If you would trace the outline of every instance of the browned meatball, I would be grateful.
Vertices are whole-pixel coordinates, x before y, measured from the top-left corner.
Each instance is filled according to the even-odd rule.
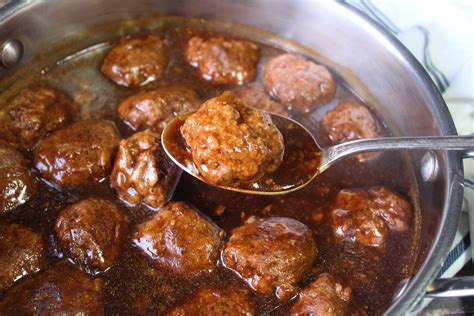
[[[288,113],[284,106],[272,100],[268,94],[261,87],[257,85],[251,85],[243,87],[236,92],[236,96],[242,100],[247,106],[272,113],[288,116]]]
[[[300,112],[308,112],[315,107],[330,102],[334,97],[336,90],[336,83],[331,74],[325,66],[317,64],[299,55],[288,53],[272,58],[265,66],[263,78],[265,89],[279,99],[281,103],[294,109]]]
[[[17,280],[27,275],[37,272],[45,266],[46,249],[47,247],[42,237],[27,227],[16,224],[12,224],[0,223],[0,294],[10,286]]]
[[[36,168],[40,171],[45,179],[50,180],[59,185],[77,185],[82,183],[100,179],[107,176],[112,166],[112,161],[115,151],[120,140],[119,134],[113,122],[102,120],[86,120],[71,125],[55,132],[50,136],[42,141],[36,150],[34,160]]]
[[[333,110],[327,113],[323,121],[323,126],[332,141],[337,144],[360,139],[374,138],[380,135],[374,118],[369,109],[366,107],[356,103],[347,101],[343,101]]]
[[[291,315],[295,316],[300,315],[313,315],[336,316],[351,315],[350,305],[351,297],[351,288],[345,288],[340,284],[334,281],[331,275],[324,274],[320,276],[301,291],[297,300],[297,301],[291,310]]]
[[[377,214],[384,219],[385,223],[390,230],[397,232],[406,232],[409,230],[412,210],[410,203],[397,193],[385,187],[377,186],[378,187],[373,187],[368,190],[368,194],[371,200],[373,207],[377,209]]]
[[[168,158],[161,145],[160,134],[147,130],[134,134],[130,138],[121,141],[117,153],[113,170],[111,176],[111,185],[115,190],[121,199],[132,205],[136,205],[142,202],[153,208],[158,208],[168,201],[172,194],[181,173],[180,169]]]
[[[381,246],[386,242],[389,229],[396,232],[405,232],[409,229],[411,214],[411,206],[406,200],[396,193],[383,187],[373,187],[367,190],[361,189],[341,190],[337,195],[334,202],[331,206],[331,217],[330,221],[333,228],[334,235],[338,238],[350,242],[356,242],[363,245],[376,247]]]
[[[119,105],[117,110],[121,119],[135,129],[153,128],[159,131],[163,129],[170,119],[177,115],[195,110],[199,107],[200,103],[198,94],[190,87],[183,85],[174,85],[170,86],[160,87],[153,90],[139,92],[122,101]]]
[[[244,225],[234,229],[224,249],[222,258],[226,267],[236,272],[248,285],[261,294],[268,295],[274,292],[280,300],[286,300],[296,294],[296,285],[311,267],[317,255],[317,247],[311,231],[307,226],[293,219],[281,217],[275,217],[259,219],[251,217]]]
[[[193,274],[214,269],[219,259],[220,250],[222,245],[222,239],[223,231],[215,225],[208,219],[204,217],[193,207],[183,202],[173,202],[168,204],[147,221],[139,225],[135,234],[134,243],[160,266],[177,274]]]
[[[217,38],[203,39],[199,37],[192,37],[189,42],[186,51],[186,59],[192,66],[198,68],[200,77],[215,84],[229,84],[234,85],[241,84],[254,80],[257,71],[256,66],[259,59],[258,47],[254,44],[248,41],[230,40],[226,40],[222,38]]]
[[[0,141],[0,215],[13,209],[27,202],[35,193],[37,189],[37,183],[30,173],[26,159],[15,149],[2,141]]]
[[[267,113],[249,108],[239,99],[230,92],[226,92],[220,96],[206,101],[196,113],[187,118],[180,131],[191,151],[193,160],[200,173],[209,183],[220,185],[232,185],[253,180],[263,175],[275,171],[282,162],[284,150],[284,142],[281,134]]]
[[[41,139],[49,132],[57,129],[63,126],[71,120],[72,116],[78,112],[79,108],[70,98],[58,90],[44,86],[39,86],[24,89],[8,101],[6,106],[0,108],[0,137],[19,148],[25,150],[29,150]]]
[[[202,288],[191,298],[181,305],[173,309],[169,314],[174,316],[197,315],[195,316],[220,315],[257,315],[257,310],[254,302],[250,301],[247,291],[241,288],[234,287],[231,287],[224,289]]]
[[[99,279],[93,279],[82,273],[66,262],[62,262],[43,272],[31,278],[26,279],[20,282],[9,290],[3,300],[0,301],[0,315],[102,315],[104,312],[103,293],[102,295],[103,282]]]
[[[101,69],[102,73],[118,84],[127,87],[134,87],[146,84],[162,77],[166,70],[168,62],[168,53],[166,45],[160,37],[150,35],[143,39],[135,38],[121,38],[119,42],[107,55],[102,65]]]
[[[112,202],[100,199],[90,198],[73,205],[61,211],[55,223],[55,230],[61,246],[70,258],[71,257],[77,263],[90,269],[98,269],[102,271],[108,269],[119,256],[123,239],[128,227],[129,221],[125,214]]]

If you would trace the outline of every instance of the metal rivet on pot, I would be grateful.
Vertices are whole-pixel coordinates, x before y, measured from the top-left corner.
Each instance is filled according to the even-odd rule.
[[[409,283],[411,279],[412,278],[408,277],[398,283],[398,284],[395,288],[392,297],[392,301],[394,301],[398,299],[401,296],[408,286]]]
[[[426,182],[431,182],[435,181],[438,175],[439,169],[438,159],[434,153],[430,151],[427,151],[423,156],[421,160],[421,173],[422,179]]]
[[[23,46],[21,42],[17,40],[7,40],[0,45],[1,48],[0,53],[0,61],[3,66],[8,68],[18,64],[23,54]]]

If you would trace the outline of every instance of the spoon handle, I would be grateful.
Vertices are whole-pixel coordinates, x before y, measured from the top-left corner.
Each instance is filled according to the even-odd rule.
[[[368,139],[353,141],[337,145],[324,149],[324,160],[323,164],[331,164],[337,160],[344,157],[365,152],[406,149],[420,149],[443,150],[460,150],[465,151],[465,157],[474,157],[474,136],[428,136],[420,137],[391,137]]]

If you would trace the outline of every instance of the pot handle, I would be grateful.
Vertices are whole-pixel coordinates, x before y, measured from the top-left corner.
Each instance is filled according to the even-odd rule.
[[[435,279],[427,288],[425,293],[425,297],[430,298],[463,297],[474,296],[474,276],[462,276],[464,277],[443,278]]]

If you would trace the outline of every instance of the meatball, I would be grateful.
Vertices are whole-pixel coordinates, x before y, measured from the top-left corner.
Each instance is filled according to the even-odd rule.
[[[39,140],[46,136],[47,133],[62,127],[67,124],[78,111],[79,107],[67,96],[58,90],[44,86],[39,86],[22,89],[17,95],[10,99],[6,105],[0,109],[0,137],[22,150],[29,150],[33,148]]]
[[[27,275],[37,272],[45,266],[46,260],[46,251],[47,247],[45,242],[41,236],[33,231],[29,228],[18,224],[12,224],[0,223],[0,294],[10,286],[17,280]]]
[[[28,201],[37,192],[37,183],[30,173],[26,159],[15,149],[2,141],[0,141],[0,215],[12,210]]]
[[[389,229],[396,232],[407,232],[410,227],[411,214],[412,212],[410,203],[405,200],[402,196],[395,192],[384,187],[378,186],[377,187],[373,187],[368,190],[368,194],[375,209],[377,210],[377,214],[382,218]]]
[[[170,119],[174,116],[195,110],[199,107],[200,103],[198,94],[190,87],[183,85],[175,85],[171,86],[160,87],[153,90],[139,92],[122,101],[119,105],[117,110],[120,117],[123,120],[135,130],[139,129],[152,128],[159,131],[163,129]]]
[[[260,294],[268,295],[274,292],[280,300],[287,300],[296,294],[296,285],[311,268],[317,254],[317,247],[311,231],[307,226],[293,219],[281,217],[276,217],[257,219],[251,216],[244,225],[234,229],[224,249],[222,258],[225,266],[238,274],[252,288]]]
[[[336,90],[336,83],[331,74],[325,66],[317,64],[301,56],[295,54],[287,53],[273,58],[264,66],[263,82],[266,90],[280,100],[283,105],[291,107],[300,112],[307,112],[320,105],[330,102],[334,97]]]
[[[220,96],[206,101],[197,112],[187,118],[180,131],[191,151],[193,160],[200,173],[209,183],[219,185],[232,185],[253,180],[276,170],[282,162],[284,151],[284,141],[280,132],[273,123],[268,113],[263,112],[249,108],[239,99],[230,92],[226,92]]]
[[[111,185],[115,190],[119,198],[132,205],[136,205],[140,203],[144,203],[152,208],[156,208],[160,207],[169,200],[178,181],[182,170],[178,167],[168,158],[161,145],[160,134],[147,130],[134,134],[130,138],[121,141],[117,153],[113,170],[111,176]]]
[[[272,100],[269,96],[260,86],[256,85],[249,85],[251,86],[246,86],[240,89],[236,92],[236,96],[242,100],[247,106],[272,113],[288,116],[288,112],[286,111],[285,107],[278,103]]]
[[[331,275],[324,274],[320,276],[301,291],[297,300],[291,311],[291,315],[326,315],[328,316],[351,315],[350,305],[351,297],[351,288],[345,288],[340,284],[335,282]]]
[[[202,288],[190,299],[183,304],[173,309],[169,314],[174,316],[197,315],[195,316],[220,315],[257,315],[257,310],[254,302],[249,299],[247,291],[241,288],[234,287],[231,287],[224,289]]]
[[[359,104],[353,102],[343,101],[333,110],[327,113],[323,121],[323,126],[329,137],[333,142],[337,144],[360,139],[374,138],[379,136],[375,119],[368,108]]]
[[[135,38],[121,38],[118,44],[112,49],[108,53],[101,67],[101,72],[117,84],[126,87],[134,87],[143,85],[160,78],[164,76],[168,63],[168,53],[166,45],[160,37],[150,35],[143,39]]]
[[[61,211],[55,223],[55,230],[59,240],[61,247],[67,254],[71,258],[77,263],[90,269],[97,269],[104,271],[109,268],[118,257],[121,249],[121,244],[127,231],[129,221],[125,214],[112,202],[105,200],[93,198],[89,198],[73,205]]]
[[[69,264],[65,262],[61,262],[51,268],[32,277],[21,281],[7,292],[3,300],[0,301],[0,315],[100,315],[104,314],[104,307],[102,290],[103,286],[103,282],[99,279],[92,279]]]
[[[330,140],[335,144],[338,144],[354,140],[365,139],[380,137],[381,133],[379,132],[374,118],[370,110],[366,107],[355,102],[343,101],[333,110],[327,113],[323,121],[322,126]],[[362,162],[373,157],[377,153],[365,153],[354,156],[361,162]]]
[[[138,226],[134,238],[134,243],[160,266],[177,274],[193,274],[211,270],[215,268],[219,258],[222,242],[223,231],[202,215],[193,207],[183,202],[173,202],[168,204],[164,207],[147,221]]]
[[[224,84],[237,85],[252,81],[255,77],[257,69],[256,66],[259,59],[258,47],[254,44],[248,41],[230,40],[226,40],[222,38],[211,38],[206,40],[199,37],[192,37],[189,42],[186,51],[186,58],[191,66],[198,68],[200,77],[215,84]]]
[[[375,247],[382,246],[386,241],[389,229],[395,232],[405,232],[409,229],[411,214],[411,205],[396,193],[384,187],[372,187],[367,190],[361,189],[351,189],[341,190],[337,195],[334,202],[331,207],[330,218],[330,222],[333,228],[333,232],[336,237],[345,241],[358,243],[363,245]]]
[[[107,176],[112,166],[112,160],[119,142],[120,138],[119,134],[113,122],[104,120],[86,120],[71,125],[55,132],[40,143],[35,153],[34,162],[36,167],[42,174],[44,178],[62,186],[76,185],[95,180],[99,180]]]

